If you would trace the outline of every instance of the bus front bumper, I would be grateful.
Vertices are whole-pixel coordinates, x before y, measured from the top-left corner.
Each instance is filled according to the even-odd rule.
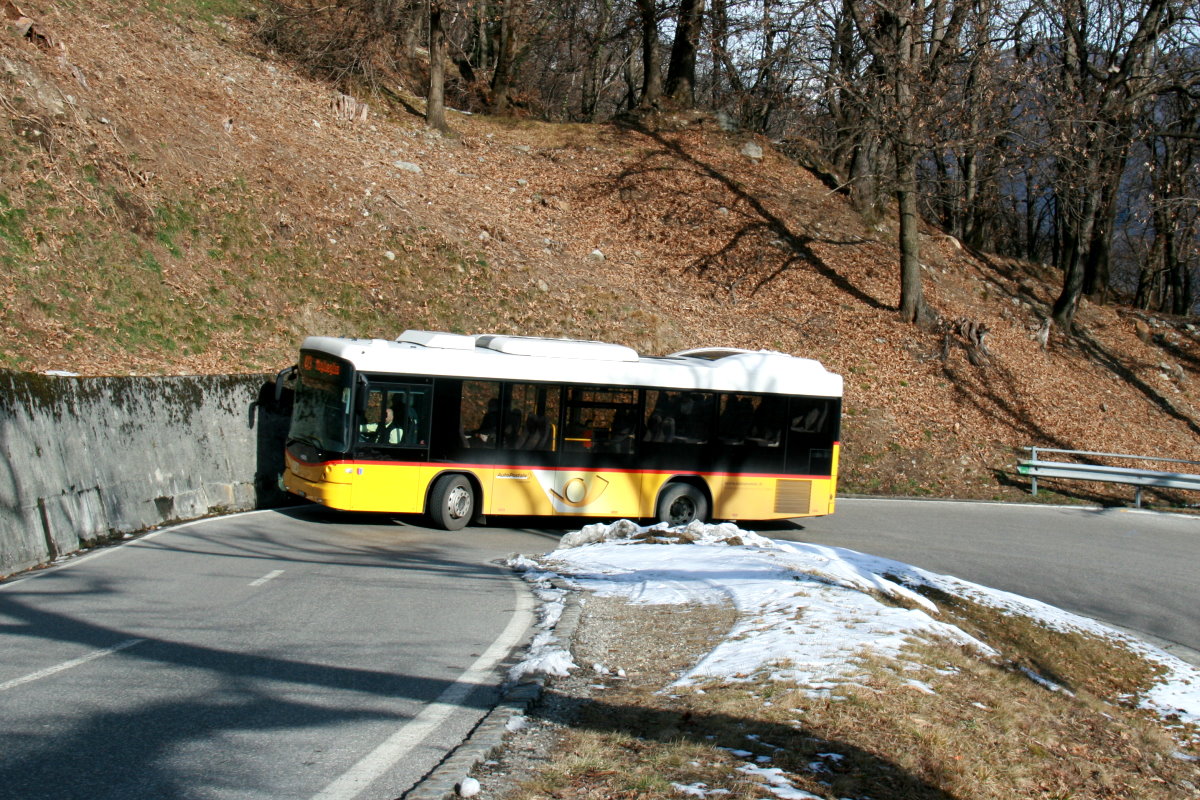
[[[351,484],[335,483],[322,480],[312,480],[301,477],[290,468],[284,471],[283,480],[284,488],[291,493],[308,500],[331,508],[347,510],[351,508],[351,497],[353,488]]]

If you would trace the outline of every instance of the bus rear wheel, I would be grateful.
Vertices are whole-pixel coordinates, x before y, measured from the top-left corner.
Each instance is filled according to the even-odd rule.
[[[660,495],[656,507],[656,517],[658,521],[664,522],[673,527],[688,524],[693,521],[707,522],[709,511],[707,498],[701,490],[694,486],[684,483],[675,483],[667,486]]]
[[[475,507],[475,495],[471,484],[463,475],[457,474],[442,475],[435,482],[429,496],[428,513],[435,526],[450,531],[457,531],[465,527],[474,515]]]

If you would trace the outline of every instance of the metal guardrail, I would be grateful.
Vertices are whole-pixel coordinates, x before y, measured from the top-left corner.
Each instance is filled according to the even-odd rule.
[[[1036,497],[1038,490],[1038,478],[1055,478],[1128,484],[1136,487],[1135,507],[1141,508],[1143,487],[1148,487],[1193,490],[1200,491],[1200,474],[1173,472],[1135,468],[1039,459],[1039,453],[1067,454],[1079,457],[1093,457],[1194,465],[1200,466],[1200,462],[1158,457],[1034,447],[1025,447],[1031,454],[1030,460],[1019,462],[1018,473],[1031,477],[1031,494]]]

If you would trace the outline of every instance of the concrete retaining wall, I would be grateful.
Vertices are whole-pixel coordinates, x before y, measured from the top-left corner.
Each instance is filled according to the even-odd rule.
[[[52,561],[56,557],[111,539],[164,524],[218,513],[276,505],[286,501],[278,487],[288,415],[276,406],[268,376],[226,376],[75,378],[0,371],[0,577]]]

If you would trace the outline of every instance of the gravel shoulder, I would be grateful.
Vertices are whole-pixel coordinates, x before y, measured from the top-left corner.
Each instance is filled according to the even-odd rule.
[[[481,784],[480,798],[505,798],[554,761],[563,731],[587,717],[587,706],[600,703],[609,708],[634,707],[639,693],[660,691],[715,646],[732,626],[737,616],[733,606],[654,606],[633,604],[621,599],[585,595],[579,599],[581,613],[569,647],[578,668],[565,678],[549,678],[540,696],[529,708],[520,729],[506,734],[503,745],[471,773]]]

